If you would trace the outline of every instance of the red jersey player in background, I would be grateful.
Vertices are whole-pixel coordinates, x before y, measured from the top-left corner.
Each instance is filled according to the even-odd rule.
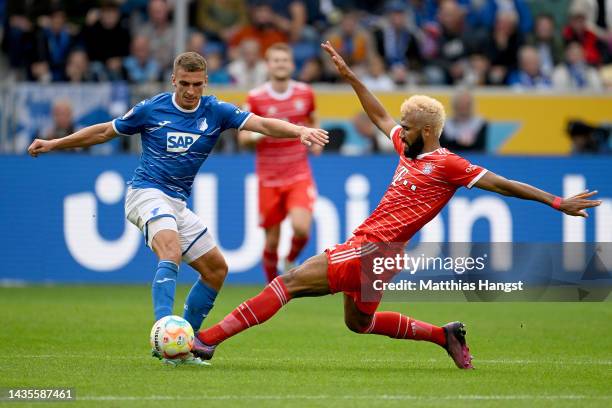
[[[259,211],[260,225],[265,231],[265,243],[262,262],[269,283],[277,276],[278,248],[280,237],[280,224],[288,216],[290,220],[293,232],[290,251],[284,262],[284,271],[291,269],[308,240],[311,227],[313,206],[316,198],[316,189],[308,159],[308,147],[292,140],[280,140],[257,133],[246,131],[238,133],[241,146],[256,147],[256,171],[259,183]],[[269,77],[269,81],[248,93],[246,109],[264,117],[281,119],[297,125],[310,126],[316,124],[314,95],[310,86],[290,79],[295,69],[291,47],[284,43],[278,43],[271,46],[265,54]],[[322,150],[318,146],[312,146],[311,151],[318,155]]]
[[[343,292],[345,321],[348,328],[356,333],[385,335],[392,338],[429,341],[444,348],[460,369],[472,369],[471,358],[466,342],[464,325],[459,322],[449,323],[441,327],[414,319],[396,312],[376,312],[381,297],[363,302],[361,294],[362,261],[368,256],[371,247],[387,243],[405,243],[440,211],[459,187],[476,187],[508,196],[541,202],[569,215],[586,217],[586,208],[598,206],[602,201],[588,199],[597,192],[584,192],[573,197],[563,199],[529,185],[504,178],[473,164],[441,147],[439,141],[445,119],[444,107],[437,100],[421,95],[412,96],[401,105],[401,118],[399,126],[376,98],[355,75],[328,42],[322,45],[331,57],[341,75],[354,89],[365,111],[376,126],[391,138],[399,158],[399,163],[390,185],[374,212],[357,228],[347,242],[328,249],[322,254],[314,256],[297,268],[277,278],[258,295],[244,302],[217,324],[198,333],[193,352],[203,358],[211,358],[216,346],[226,339],[252,326],[265,322],[290,300],[297,297],[318,296]]]

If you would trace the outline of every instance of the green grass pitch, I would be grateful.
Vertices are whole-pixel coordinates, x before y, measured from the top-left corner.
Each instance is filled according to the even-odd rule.
[[[457,370],[443,350],[432,344],[390,339],[381,336],[352,334],[343,325],[341,296],[294,300],[269,322],[230,339],[219,347],[212,367],[169,367],[150,357],[148,339],[152,317],[149,287],[143,286],[76,286],[0,288],[0,309],[2,313],[0,336],[0,387],[71,387],[76,390],[77,402],[53,403],[51,407],[147,407],[190,406],[213,407],[244,406],[351,406],[430,406],[453,405],[485,407],[516,406],[612,406],[612,303],[383,303],[380,310],[397,310],[419,319],[441,324],[454,320],[466,322],[476,371]],[[205,325],[215,323],[242,301],[258,292],[261,288],[227,286],[221,293]],[[189,288],[181,285],[177,291],[177,313]],[[0,403],[0,407],[44,406],[39,403]]]

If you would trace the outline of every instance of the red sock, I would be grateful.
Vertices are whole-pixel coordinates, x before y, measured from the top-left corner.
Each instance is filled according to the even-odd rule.
[[[271,283],[277,276],[278,272],[277,268],[278,260],[278,255],[276,251],[269,251],[264,248],[262,260],[263,266],[266,276],[268,283]]]
[[[446,345],[446,336],[443,328],[421,321],[415,320],[396,312],[376,312],[373,317],[370,326],[363,333],[385,335],[392,338],[401,339],[423,340],[433,342],[441,346]]]
[[[291,248],[286,260],[290,262],[294,262],[297,258],[307,243],[308,241],[308,236],[304,237],[299,237],[293,236],[291,243]]]
[[[220,322],[213,326],[198,333],[199,339],[209,345],[216,345],[229,338],[252,326],[263,323],[271,317],[283,306],[290,300],[290,296],[281,278],[277,277],[256,296],[242,303]]]

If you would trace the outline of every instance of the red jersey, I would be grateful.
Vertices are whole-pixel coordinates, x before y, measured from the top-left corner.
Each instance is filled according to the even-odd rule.
[[[396,125],[392,130],[390,135],[396,151],[400,156],[400,160],[391,183],[374,212],[353,232],[353,236],[361,236],[372,242],[390,242],[405,243],[418,231],[438,214],[451,198],[460,186],[471,188],[487,171],[442,147],[432,152],[421,154],[414,160],[404,156],[404,142],[400,139],[401,127]]]
[[[308,148],[297,139],[282,139],[265,137],[257,143],[256,152],[256,170],[260,183],[265,186],[274,187],[286,185],[305,179],[311,178],[311,171],[308,159]],[[270,83],[266,83],[248,93],[246,110],[263,117],[282,119],[294,124],[306,126],[310,125],[310,118],[315,109],[314,93],[309,85],[291,80],[288,88],[282,95],[273,90]]]

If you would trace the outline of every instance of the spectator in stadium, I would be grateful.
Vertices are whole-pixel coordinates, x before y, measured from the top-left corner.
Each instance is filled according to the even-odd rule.
[[[15,79],[22,80],[27,78],[32,79],[30,70],[30,66],[36,58],[35,40],[36,36],[36,28],[35,24],[37,19],[48,12],[48,4],[42,1],[38,2],[25,2],[22,0],[7,0],[5,12],[6,19],[1,37],[2,45],[2,50],[6,53],[11,74]]]
[[[186,51],[196,52],[204,57],[205,50],[208,43],[207,37],[202,33],[198,31],[193,31],[189,36],[188,41],[186,47]]]
[[[548,89],[552,87],[552,83],[551,78],[543,73],[540,67],[540,61],[537,49],[531,46],[523,46],[519,51],[519,68],[510,74],[508,81],[508,85],[520,89]]]
[[[425,29],[429,26],[433,26],[437,25],[438,4],[438,0],[408,0],[407,5],[414,19],[416,26]]]
[[[552,77],[553,84],[556,89],[567,90],[580,90],[602,91],[602,83],[597,70],[587,64],[581,44],[575,41],[569,43],[566,48],[565,55],[565,61],[557,66],[554,71]]]
[[[387,73],[385,69],[385,65],[383,59],[374,53],[369,60],[366,73],[362,77],[362,81],[371,91],[393,91],[395,88],[395,83]]]
[[[612,0],[572,0],[572,4],[570,10],[575,8],[580,10],[585,14],[587,22],[587,26],[604,42],[606,43],[612,39]]]
[[[161,70],[159,65],[155,58],[151,55],[149,39],[142,35],[136,35],[132,40],[130,55],[124,59],[123,64],[125,70],[126,78],[130,83],[139,84],[161,80]]]
[[[266,62],[260,57],[260,43],[253,39],[246,39],[240,45],[238,58],[229,64],[228,71],[233,80],[236,85],[246,88],[253,88],[265,82],[267,74]]]
[[[259,43],[259,53],[262,58],[267,49],[273,44],[279,42],[287,42],[288,37],[277,25],[274,10],[267,4],[258,2],[250,7],[250,21],[248,25],[240,29],[237,33],[233,35],[229,43],[229,56],[231,60],[237,58],[239,53],[240,45],[244,40],[254,40]]]
[[[523,42],[521,35],[518,33],[517,26],[518,17],[516,13],[511,11],[500,11],[497,15],[493,31],[488,40],[485,41],[484,49],[487,56],[491,62],[491,66],[489,76],[489,82],[493,85],[503,85],[506,83],[508,74],[516,69],[516,62],[519,49]]]
[[[479,116],[475,115],[475,106],[473,94],[466,88],[462,88],[452,96],[452,109],[453,115],[447,119],[440,141],[442,145],[452,151],[473,151],[482,152],[486,151],[487,132],[488,124],[486,120]]]
[[[318,0],[258,0],[261,2],[267,4],[274,10],[275,16],[275,20],[277,27],[288,35],[288,42],[292,48],[294,61],[298,72],[304,63],[309,60],[318,56],[320,52],[319,44],[320,42],[319,34],[313,26],[309,24],[312,20],[317,18],[318,13],[314,12],[309,12],[308,7],[315,8],[321,7]]]
[[[92,69],[101,80],[115,80],[122,79],[123,68],[122,63],[122,59],[129,54],[129,49],[131,36],[127,27],[126,21],[122,20],[118,4],[113,0],[104,0],[99,9],[92,9],[88,14],[86,20],[86,25],[83,29],[82,34],[82,38],[90,60],[92,63]]]
[[[85,51],[81,49],[74,49],[68,56],[66,65],[65,76],[67,81],[73,83],[96,82],[98,77],[90,70],[89,60]]]
[[[540,58],[541,68],[544,73],[551,74],[555,66],[561,62],[563,58],[563,45],[560,36],[556,36],[555,21],[551,15],[544,14],[536,16],[534,32],[527,37],[526,43],[537,48]]]
[[[148,13],[149,21],[137,30],[136,34],[149,38],[151,51],[153,56],[164,73],[171,68],[174,58],[175,34],[174,28],[170,18],[170,9],[167,0],[150,0],[148,7]]]
[[[53,104],[52,111],[52,123],[50,127],[42,131],[38,134],[37,138],[48,140],[58,139],[68,135],[74,132],[75,128],[73,116],[73,109],[69,100],[64,99],[60,99]],[[66,152],[71,152],[84,151],[89,150],[86,148],[65,149]]]
[[[517,25],[520,33],[527,34],[533,30],[533,18],[530,8],[525,0],[462,0],[461,2],[468,10],[467,20],[471,28],[476,29],[482,28],[489,32],[492,29],[499,13],[507,11],[511,12],[517,15]]]
[[[229,42],[234,35],[242,28],[248,24],[248,8],[245,0],[196,0],[196,24],[198,29],[205,32],[208,38],[212,41],[223,43]]]
[[[571,7],[569,15],[569,22],[563,30],[563,38],[567,44],[572,41],[578,41],[582,45],[587,63],[598,66],[602,63],[602,53],[601,51],[602,45],[597,36],[587,24],[589,11],[588,6],[583,2],[575,2]]]
[[[365,145],[359,148],[353,145],[343,145],[340,151],[344,154],[368,154],[389,153],[394,151],[393,145],[387,136],[380,131],[369,118],[365,112],[360,112],[352,118],[352,124],[357,134],[365,141]]]
[[[460,84],[472,87],[477,86],[484,86],[489,85],[489,72],[491,63],[487,56],[481,51],[474,51],[468,58],[465,72]]]
[[[368,60],[375,51],[372,37],[366,29],[360,26],[359,15],[359,11],[355,9],[348,9],[344,15],[339,25],[333,27],[324,34],[324,39],[330,42],[338,51],[352,68],[362,73],[366,70]],[[332,78],[337,78],[338,74],[330,60],[326,58],[324,64],[326,75]]]
[[[422,59],[416,33],[416,27],[412,27],[408,18],[406,4],[399,0],[393,0],[385,5],[385,15],[382,20],[380,26],[373,32],[377,53],[383,57],[387,68],[389,68],[395,82],[399,84],[407,82],[408,70],[417,70],[421,68],[422,63]]]
[[[561,35],[562,28],[567,24],[570,5],[574,0],[556,0],[552,1],[532,0],[526,0],[533,16],[546,15],[551,16],[555,23],[555,36],[560,37]]]
[[[38,48],[37,53],[37,60],[47,64],[51,80],[56,82],[65,80],[65,68],[68,55],[74,45],[74,38],[67,24],[65,10],[59,7],[56,7],[52,9],[48,19],[48,24],[39,30],[37,44]]]
[[[597,11],[595,23],[596,32],[600,37],[607,47],[606,54],[606,62],[612,62],[612,0],[588,0],[597,4],[596,13]]]
[[[228,85],[233,82],[232,77],[224,66],[224,62],[222,53],[220,49],[216,47],[210,47],[206,53],[207,68],[208,76],[208,81],[210,85]]]
[[[299,71],[297,79],[302,82],[310,84],[317,82],[324,82],[323,71],[323,64],[320,58],[316,57],[310,59],[304,63],[300,71]]]
[[[306,36],[308,39],[315,40],[316,36],[312,27],[307,27],[308,14],[305,2],[301,0],[257,0],[262,4],[267,4],[274,11],[274,19],[277,27],[288,35],[288,43],[294,43],[300,41]]]
[[[427,34],[435,43],[435,48],[434,57],[426,67],[424,73],[428,84],[452,84],[463,77],[465,68],[466,60],[471,42],[475,40],[465,31],[465,12],[455,0],[445,0],[440,5],[438,12],[438,17],[439,29],[436,31],[429,30]]]

